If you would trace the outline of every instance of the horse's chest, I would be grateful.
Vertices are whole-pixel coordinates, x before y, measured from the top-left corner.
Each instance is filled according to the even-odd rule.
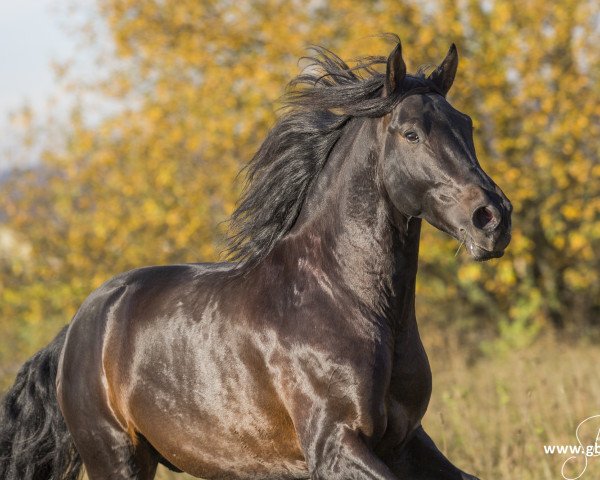
[[[392,430],[397,430],[397,434],[404,431],[408,434],[419,423],[426,411],[430,399],[432,387],[432,379],[430,366],[419,337],[408,342],[402,342],[397,345],[394,354],[394,359],[388,392],[388,429],[391,425]]]
[[[388,430],[395,431],[398,436],[408,435],[420,422],[426,411],[430,399],[432,387],[432,379],[430,365],[418,334],[412,333],[398,340],[392,350],[385,348],[380,348],[369,362],[375,366],[371,372],[364,372],[360,375],[355,376],[356,385],[361,384],[357,391],[359,395],[355,398],[366,398],[370,400],[364,404],[365,417],[372,426],[373,435],[372,440],[376,442]]]
[[[363,400],[358,402],[356,413],[358,417],[364,419],[360,428],[364,435],[374,444],[378,444],[389,432],[393,432],[394,436],[397,440],[405,438],[417,427],[426,411],[431,395],[431,370],[424,351],[418,348],[390,355],[384,362],[380,359],[379,364],[370,375],[363,375],[355,377],[355,397]]]

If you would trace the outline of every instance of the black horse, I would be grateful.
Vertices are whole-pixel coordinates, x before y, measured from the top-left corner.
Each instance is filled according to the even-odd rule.
[[[179,265],[142,268],[116,276],[89,296],[65,331],[23,366],[4,401],[0,439],[2,479],[76,479],[83,463],[90,479],[152,479],[159,462],[200,477],[216,479],[474,479],[453,466],[439,451],[420,425],[431,395],[431,372],[415,320],[415,289],[421,218],[464,243],[476,261],[501,256],[510,239],[511,204],[479,165],[473,147],[471,118],[453,108],[444,98],[455,78],[458,60],[455,46],[432,74],[407,75],[399,41],[388,58],[369,58],[352,69],[332,53],[319,48],[312,67],[295,79],[286,110],[248,166],[248,186],[232,218],[236,233],[231,240],[234,263]],[[377,73],[377,63],[386,64],[386,73]]]

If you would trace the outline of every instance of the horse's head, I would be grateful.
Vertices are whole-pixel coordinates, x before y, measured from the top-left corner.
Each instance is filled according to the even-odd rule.
[[[465,243],[470,254],[478,261],[502,256],[510,240],[512,205],[501,190],[479,165],[473,143],[473,129],[471,119],[451,106],[445,97],[453,82],[457,68],[458,56],[454,44],[440,66],[426,78],[407,76],[400,43],[388,57],[384,95],[397,96],[400,100],[390,114],[381,119],[384,130],[385,141],[381,162],[383,184],[395,208],[405,215],[423,218],[436,227]]]

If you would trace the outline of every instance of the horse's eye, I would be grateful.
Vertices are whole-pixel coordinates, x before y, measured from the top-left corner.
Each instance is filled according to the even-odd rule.
[[[417,133],[413,131],[407,131],[404,135],[404,136],[408,141],[412,143],[416,143],[419,141],[419,137]]]

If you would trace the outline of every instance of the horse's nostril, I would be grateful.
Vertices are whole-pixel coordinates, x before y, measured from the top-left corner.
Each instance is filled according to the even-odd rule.
[[[483,206],[476,209],[473,213],[472,217],[472,221],[474,226],[479,229],[490,230],[494,229],[499,223],[499,215],[497,211],[494,207],[490,206]]]

